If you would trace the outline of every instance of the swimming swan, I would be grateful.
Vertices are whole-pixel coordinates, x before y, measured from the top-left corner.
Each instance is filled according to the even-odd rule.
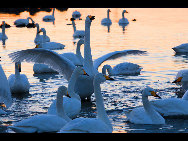
[[[43,17],[43,21],[47,22],[48,21],[54,21],[55,20],[54,13],[55,12],[55,8],[53,8],[52,15],[47,15]]]
[[[64,112],[63,105],[63,95],[66,95],[67,91],[67,88],[64,86],[60,86],[58,89],[57,94],[57,98],[56,96],[57,101],[56,105],[57,109],[57,115],[43,114],[35,115],[33,116],[18,122],[8,127],[10,128],[14,131],[20,133],[33,133],[52,132],[56,132],[58,131],[66,124],[71,120]]]
[[[111,20],[109,16],[109,14],[111,11],[109,8],[107,11],[107,18],[102,19],[101,22],[102,25],[111,25],[112,24]]]
[[[64,49],[65,45],[61,44],[62,43],[52,42],[46,42],[46,40],[41,40],[41,41],[37,46],[36,44],[36,48],[43,48],[47,49],[54,50]],[[46,36],[46,32],[45,28],[42,28],[38,31],[40,32],[38,33],[43,32],[43,36],[45,37]],[[44,39],[46,38],[41,38]]]
[[[93,63],[91,52],[90,43],[90,27],[91,23],[94,18],[94,16],[87,16],[85,22],[85,27],[86,35],[84,41],[84,56],[83,67],[86,72],[89,76],[79,76],[79,77],[76,82],[75,87],[75,92],[79,95],[81,99],[90,98],[91,94],[93,94],[94,90],[93,87],[93,83],[94,75],[98,73],[97,69],[101,64],[103,62],[109,59],[121,54],[126,55],[124,54],[139,53],[143,53],[143,51],[135,50],[116,51],[116,52],[109,53],[99,58]],[[9,54],[9,56],[14,62],[17,61],[24,61],[45,64],[52,68],[58,72],[63,75],[68,82],[70,78],[72,73],[76,66],[71,61],[64,57],[53,51],[39,48],[37,49],[31,49],[23,50],[15,52]]]
[[[37,44],[41,44],[39,43],[43,42],[44,39],[44,42],[50,42],[50,38],[47,36],[45,31],[44,30],[43,35],[38,34],[40,33],[40,31],[39,24],[37,23],[35,24],[37,28],[36,38],[35,36],[34,43]]]
[[[8,82],[10,87],[11,93],[29,93],[30,84],[26,75],[24,74],[20,74],[21,70],[21,62],[19,61],[15,63],[15,74],[11,74],[8,78]]]
[[[103,99],[101,92],[100,84],[104,82],[106,80],[103,74],[99,73],[97,74],[96,74],[93,82],[94,88],[94,92],[96,100],[97,118],[78,118],[74,119],[66,124],[58,133],[112,133],[113,129],[112,125],[105,110]]]
[[[0,116],[1,114],[5,114],[7,113],[6,110],[8,108],[12,105],[12,99],[11,95],[10,86],[9,86],[7,78],[1,65],[0,63],[0,85],[1,83],[0,88]]]
[[[29,18],[32,22],[33,25],[35,23],[31,17],[26,18],[28,19],[16,19],[18,20],[14,21],[14,25],[16,25],[16,27],[26,27],[29,23]]]
[[[75,10],[72,14],[72,16],[75,20],[76,19],[81,17],[81,13],[79,11]]]
[[[147,86],[143,91],[142,93],[142,97],[143,107],[138,107],[133,109],[127,116],[127,120],[131,122],[131,123],[138,124],[165,124],[165,119],[155,110],[151,104],[148,99],[148,96],[160,97],[155,93],[153,89]]]
[[[7,35],[5,33],[5,21],[3,21],[2,24],[2,33],[0,33],[0,40],[4,40],[8,39]]]
[[[154,107],[155,110],[160,113],[163,117],[174,116],[188,116],[188,89],[183,96],[182,98],[173,98],[163,99],[159,100],[151,101],[151,103]]]
[[[81,99],[79,95],[74,92],[74,87],[77,79],[79,75],[83,75],[85,74],[83,68],[79,67],[76,67],[71,76],[70,81],[69,79],[68,89],[68,93],[70,97],[71,98],[67,97],[66,97],[62,100],[64,100],[63,103],[64,110],[67,116],[72,119],[76,117],[80,112],[81,108]],[[48,114],[55,114],[53,115],[57,114],[56,111],[56,101],[55,99],[51,105],[48,110]]]
[[[125,63],[121,63],[112,68],[110,65],[104,65],[102,69],[102,73],[106,75],[107,75],[106,72],[107,69],[109,76],[116,75],[133,75],[140,74],[141,69],[139,65],[127,62],[123,62]]]
[[[73,28],[74,32],[73,37],[76,38],[84,38],[85,34],[85,31],[83,30],[78,30],[76,29],[75,20],[74,18],[69,19],[72,21]]]
[[[118,25],[129,24],[129,22],[127,18],[125,18],[124,14],[129,12],[125,11],[127,10],[123,10],[122,14],[122,18],[118,20],[120,21],[118,23],[120,24]]]

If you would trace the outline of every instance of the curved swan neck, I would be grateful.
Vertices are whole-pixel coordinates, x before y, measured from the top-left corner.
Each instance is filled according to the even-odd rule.
[[[80,100],[79,94],[78,96],[74,91],[75,84],[77,79],[79,75],[79,72],[76,70],[74,70],[69,81],[68,88],[68,92],[71,98],[78,98],[76,99]]]
[[[113,73],[112,67],[109,65],[104,65],[102,69],[102,73],[106,75],[106,70],[107,70],[109,75],[112,75]]]
[[[83,43],[82,43],[80,39],[77,44],[76,53],[77,56],[82,63],[83,63],[83,58],[81,54],[80,48]]]
[[[74,33],[76,30],[76,26],[74,20],[72,20],[72,22]]]
[[[105,110],[103,99],[101,92],[100,84],[95,78],[94,80],[94,92],[96,100],[97,115],[99,119],[100,119],[104,122],[111,128],[112,128],[112,126],[107,114]]]
[[[54,18],[55,9],[54,7],[53,10],[52,15]]]
[[[33,23],[35,23],[33,19],[30,17],[27,18],[29,22],[29,18],[32,22]]]
[[[66,115],[66,113],[64,112],[63,103],[63,96],[62,91],[61,93],[58,89],[56,100],[56,105],[57,115],[63,118],[68,121],[72,120]]]

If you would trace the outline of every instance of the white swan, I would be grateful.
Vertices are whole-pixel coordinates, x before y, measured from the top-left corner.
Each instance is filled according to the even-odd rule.
[[[102,73],[106,75],[107,75],[106,72],[107,69],[108,73],[110,76],[115,75],[133,75],[140,74],[141,69],[142,69],[139,65],[127,62],[123,62],[125,63],[121,63],[112,68],[110,65],[104,65],[102,69]]]
[[[68,59],[74,63],[74,65],[79,66],[83,66],[83,61],[84,59],[81,54],[80,49],[81,45],[84,44],[84,39],[80,39],[77,43],[76,54],[72,53],[67,52],[69,53],[64,53],[60,55]]]
[[[93,82],[94,88],[94,92],[96,100],[97,118],[78,118],[74,119],[66,124],[59,132],[60,133],[112,133],[113,129],[112,125],[105,110],[104,104],[103,102],[103,98],[101,92],[100,84],[104,82],[106,80],[103,74],[99,73],[97,74],[96,74]]]
[[[5,33],[5,21],[3,21],[2,24],[2,33],[0,33],[0,40],[4,40],[8,39],[7,35]]]
[[[67,91],[67,88],[64,86],[62,86],[58,88],[57,95],[57,104],[56,102],[57,110],[58,115],[43,114],[35,115],[33,116],[18,122],[8,127],[10,128],[14,131],[20,133],[33,133],[52,132],[56,132],[58,131],[66,124],[71,120],[65,113],[63,107],[63,95],[66,95]]]
[[[188,53],[188,43],[184,43],[182,44],[172,48],[176,53]]]
[[[72,21],[73,29],[74,32],[73,37],[76,38],[84,38],[85,34],[85,31],[83,30],[78,30],[76,29],[75,20],[74,18],[69,19]]]
[[[129,13],[125,10],[123,10],[122,14],[122,18],[118,20],[120,21],[118,23],[120,24],[118,25],[129,24],[129,22],[127,18],[125,18],[124,13]]]
[[[26,75],[24,74],[20,74],[21,70],[21,61],[20,63],[19,61],[15,63],[15,74],[11,74],[8,78],[8,82],[10,87],[11,93],[29,93],[30,84]]]
[[[33,25],[35,23],[31,17],[26,18],[28,19],[16,19],[18,20],[14,21],[14,25],[16,25],[16,27],[24,27],[28,25],[29,23],[29,18],[32,22]]]
[[[109,14],[111,11],[109,8],[107,11],[107,18],[102,19],[101,22],[102,25],[111,25],[112,24]]]
[[[148,99],[148,95],[149,96],[159,97],[154,91],[152,88],[148,87],[147,87],[143,90],[142,95],[142,97],[143,107],[138,107],[133,109],[127,116],[127,120],[131,122],[131,123],[138,124],[165,124],[165,119],[155,110],[151,104]]]
[[[72,14],[72,17],[76,19],[81,17],[81,13],[79,11],[75,10]]]
[[[1,65],[0,63],[0,85],[1,83],[0,88],[0,115],[2,114],[6,114],[7,112],[6,113],[6,108],[9,108],[12,104],[12,100],[11,93],[7,78]]]
[[[55,9],[56,8],[53,8],[52,15],[47,15],[43,17],[43,21],[54,21],[55,19],[54,15]]]
[[[68,89],[68,93],[71,98],[66,97],[62,100],[64,100],[63,103],[64,110],[67,116],[72,119],[76,117],[80,112],[81,108],[81,100],[79,95],[74,92],[74,87],[76,82],[76,78],[77,79],[79,75],[84,75],[84,71],[83,68],[80,67],[76,67],[71,76],[70,81],[69,79]],[[56,101],[55,99],[51,105],[48,110],[48,114],[55,114],[53,115],[57,114],[56,109]]]
[[[188,90],[188,69],[184,69],[179,71],[178,72],[176,75],[175,80],[171,83],[174,83],[178,85],[182,85],[182,89],[185,91],[186,90]]]
[[[40,33],[39,24],[37,23],[35,24],[37,28],[36,38],[35,36],[34,43],[37,44],[41,44],[39,43],[43,42],[44,39],[44,42],[50,42],[50,38],[46,35],[46,31],[45,34],[43,31],[43,35],[38,34]]]
[[[169,116],[188,116],[188,89],[183,96],[182,98],[173,98],[163,99],[159,100],[151,101],[151,104],[155,107],[153,108],[161,114],[161,115],[166,117]]]
[[[130,50],[118,51],[106,54],[104,57],[101,57],[95,60],[93,65],[93,63],[90,45],[90,27],[91,23],[94,18],[93,16],[87,16],[85,22],[85,27],[86,35],[84,41],[84,59],[83,63],[84,69],[89,76],[79,76],[79,77],[76,82],[75,87],[75,92],[79,95],[81,99],[90,98],[91,94],[93,94],[94,90],[93,87],[93,83],[94,75],[98,73],[97,69],[101,64],[103,62],[109,59],[113,58],[117,56],[120,56],[120,54],[124,55],[134,53],[138,54],[139,53],[143,53],[143,51],[135,50]],[[23,50],[15,52],[9,54],[9,56],[14,62],[19,61],[24,61],[45,64],[52,68],[64,76],[65,79],[69,81],[70,78],[72,73],[76,66],[71,61],[64,57],[50,50],[43,49],[37,48],[39,49],[31,49]]]
[[[41,41],[37,46],[36,44],[36,48],[42,48],[46,49],[55,50],[64,49],[65,45],[57,42],[46,42],[45,38],[44,38],[43,37]],[[44,37],[46,36],[46,32],[45,28],[42,28],[38,31],[40,32],[38,33],[43,32],[43,35]]]

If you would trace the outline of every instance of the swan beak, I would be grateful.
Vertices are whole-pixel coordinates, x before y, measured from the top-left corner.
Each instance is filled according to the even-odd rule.
[[[68,94],[68,90],[67,92],[67,95],[66,96],[70,98],[72,97]]]
[[[21,65],[19,63],[18,66],[19,72],[21,72]]]
[[[106,75],[103,76],[107,79],[105,80],[114,80],[114,79]]]
[[[76,18],[71,18],[70,21],[74,21],[75,19]]]
[[[82,75],[85,75],[90,76],[84,71],[86,70],[83,70],[84,74]]]
[[[108,11],[111,12],[111,10]]]
[[[38,33],[42,32],[41,28]]]
[[[128,13],[128,11],[127,11],[124,13]]]
[[[4,103],[0,103],[0,107],[5,108],[6,108],[6,105]]]
[[[179,77],[179,78],[172,82],[172,83],[176,83],[181,82],[181,81],[183,77]]]
[[[94,20],[95,18],[95,16],[93,16],[89,15],[90,20]]]
[[[157,97],[160,99],[162,98],[160,96],[155,93],[157,92],[152,91],[150,92],[152,96]]]
[[[38,46],[37,44],[35,48],[39,48],[39,44]]]

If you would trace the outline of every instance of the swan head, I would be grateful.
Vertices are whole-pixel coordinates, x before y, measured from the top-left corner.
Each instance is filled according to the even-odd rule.
[[[77,73],[79,75],[85,75],[89,76],[82,67],[78,66],[77,66],[74,71],[73,73]]]
[[[94,82],[102,83],[106,81],[105,75],[101,73],[97,73],[99,74],[96,74],[94,78]]]
[[[110,8],[109,10],[108,8],[107,12],[111,12]]]
[[[143,90],[142,94],[145,96],[152,96],[157,97],[161,99],[162,98],[158,95],[156,93],[153,88],[152,88],[148,86]]]
[[[188,73],[184,73],[177,78],[177,79],[172,82],[173,83],[179,83],[183,82],[188,81]]]
[[[123,13],[128,13],[128,11],[124,10],[123,9]]]
[[[60,86],[58,89],[57,93],[61,93],[63,95],[67,96],[67,87],[63,86]]]
[[[86,18],[85,22],[90,24],[92,21],[93,20],[95,19],[95,16],[88,15]]]
[[[6,107],[7,106],[3,103],[0,103],[0,109],[4,110]]]
[[[43,32],[43,33],[46,32],[45,28],[41,28],[38,33]]]
[[[37,23],[34,25],[37,27],[39,27],[39,24]]]

